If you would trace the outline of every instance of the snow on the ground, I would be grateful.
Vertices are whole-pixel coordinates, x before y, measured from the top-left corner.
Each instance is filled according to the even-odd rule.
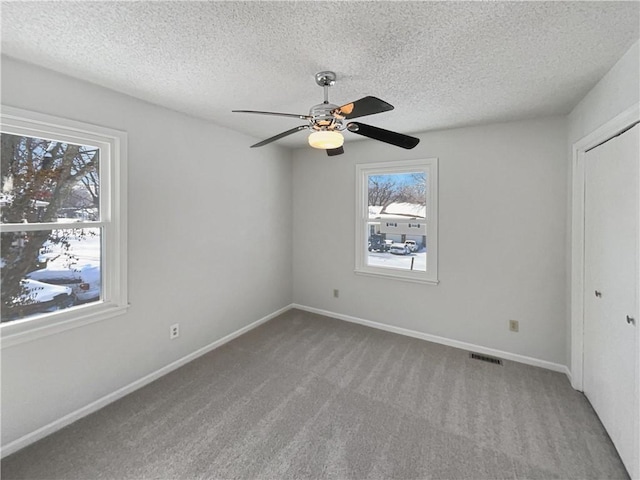
[[[426,271],[426,251],[423,251],[406,255],[397,255],[386,252],[368,252],[368,265],[370,266],[392,268],[407,270],[411,270],[411,260],[413,257],[414,261],[413,270],[422,271],[422,272]]]
[[[41,260],[48,259],[47,266],[48,269],[62,269],[69,268],[70,260],[65,252],[72,256],[71,262],[75,265],[81,265],[90,264],[99,267],[101,258],[101,246],[100,229],[95,228],[84,229],[86,235],[83,237],[78,237],[71,233],[68,239],[70,246],[68,252],[60,245],[47,241],[44,245],[43,252],[40,256]]]

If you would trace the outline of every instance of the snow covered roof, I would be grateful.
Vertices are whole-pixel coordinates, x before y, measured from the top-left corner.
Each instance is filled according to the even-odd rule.
[[[383,208],[383,206],[375,206],[369,205],[368,207],[369,217],[375,216],[373,217],[375,217],[379,216]]]
[[[6,206],[10,205],[13,201],[14,197],[13,195],[4,193],[0,193],[0,205],[2,206]],[[32,206],[37,207],[45,207],[49,205],[49,202],[38,200],[32,200]]]
[[[407,203],[392,203],[385,208],[384,211],[385,214],[390,215],[417,218],[426,218],[426,206],[417,204]]]

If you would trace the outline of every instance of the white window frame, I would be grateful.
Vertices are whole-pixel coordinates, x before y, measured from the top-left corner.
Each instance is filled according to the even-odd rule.
[[[397,280],[435,285],[439,283],[438,274],[438,158],[360,164],[356,165],[356,231],[355,274],[373,276]],[[409,173],[418,171],[426,171],[428,182],[425,201],[427,208],[426,212],[427,234],[427,272],[371,266],[367,264],[368,252],[367,246],[369,213],[368,208],[368,179],[370,175],[383,175]]]
[[[63,141],[76,144],[100,147],[99,175],[101,184],[100,199],[100,221],[91,222],[91,227],[102,228],[101,249],[102,297],[99,301],[54,312],[39,314],[23,319],[0,324],[0,347],[4,348],[123,314],[128,309],[127,290],[127,137],[126,132],[6,106],[1,106],[0,118],[1,132],[11,134]],[[0,225],[0,232],[52,229],[78,228],[78,222],[60,223],[8,224]]]

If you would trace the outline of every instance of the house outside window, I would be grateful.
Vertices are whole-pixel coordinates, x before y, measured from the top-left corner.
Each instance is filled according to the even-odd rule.
[[[2,286],[0,303],[2,346],[46,335],[122,313],[127,307],[126,258],[126,133],[110,129],[3,106],[1,122],[1,159],[0,224],[1,244],[0,267]]]
[[[356,273],[414,282],[438,284],[437,263],[437,205],[438,167],[437,157],[432,159],[362,164],[356,166],[357,189],[356,208]]]

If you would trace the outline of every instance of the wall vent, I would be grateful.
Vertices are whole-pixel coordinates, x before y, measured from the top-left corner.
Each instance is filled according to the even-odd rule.
[[[490,363],[494,364],[503,365],[503,363],[501,359],[493,357],[470,352],[470,358]]]

